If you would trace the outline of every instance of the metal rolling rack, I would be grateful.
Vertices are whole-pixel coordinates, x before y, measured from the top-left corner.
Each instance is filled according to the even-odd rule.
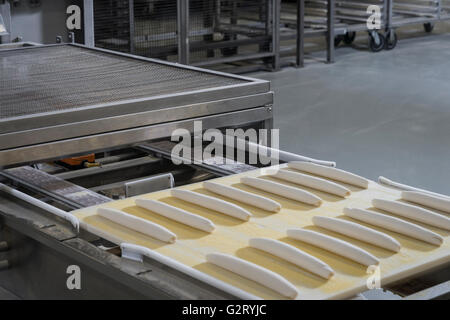
[[[423,24],[425,32],[432,32],[435,23],[441,21],[450,19],[450,2],[446,0],[392,0],[393,6],[391,11],[390,25],[393,28],[414,24]]]
[[[289,41],[296,40],[296,65],[303,68],[304,62],[304,40],[308,38],[325,37],[327,45],[327,63],[334,63],[334,54],[335,46],[333,40],[336,34],[341,34],[342,32],[339,28],[333,21],[335,21],[335,0],[299,0],[294,3],[291,1],[283,1],[281,7],[281,19],[280,41]],[[283,50],[290,50],[289,47]]]
[[[171,0],[167,1],[155,0],[128,0],[123,1],[95,0],[93,7],[93,35],[95,46],[139,55],[147,57],[163,59],[190,65],[201,66],[256,59],[261,59],[275,69],[279,67],[278,62],[279,46],[278,42],[279,0]]]
[[[351,44],[355,38],[356,32],[363,31],[367,31],[369,35],[369,47],[371,51],[376,52],[386,49],[393,49],[396,45],[397,39],[395,34],[390,25],[390,11],[392,7],[392,0],[336,0],[336,20],[345,30],[345,34],[337,37],[335,42],[336,46],[342,41],[347,44]],[[367,13],[368,5],[375,5],[380,8],[381,20],[380,28],[369,30],[367,25],[367,21],[371,13]],[[380,31],[385,31],[384,36]]]

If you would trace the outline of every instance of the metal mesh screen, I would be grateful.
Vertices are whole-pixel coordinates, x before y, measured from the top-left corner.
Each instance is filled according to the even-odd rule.
[[[130,5],[129,0],[94,0],[94,30],[95,46],[98,47],[123,52],[130,52],[130,48],[131,44],[130,39]]]
[[[271,10],[271,1],[265,0],[230,0],[206,1],[190,0],[189,29],[190,57],[190,62],[193,63],[215,58],[223,58],[238,55],[243,55],[262,53],[271,51],[271,42],[272,36],[271,21],[272,17]]]
[[[134,53],[140,55],[148,57],[163,59],[171,61],[177,61],[178,56],[177,19],[177,0],[135,0],[133,5],[134,9]]]
[[[48,112],[131,99],[149,97],[245,83],[248,81],[196,71],[159,64],[92,50],[70,46],[51,46],[0,52],[0,119],[17,116]]]
[[[195,63],[215,58],[219,59],[232,56],[265,53],[270,53],[272,49],[272,10],[273,0],[184,0],[189,2],[189,10],[188,25],[183,26],[187,31],[190,50],[189,63]],[[174,61],[178,61],[178,41],[179,30],[178,21],[181,8],[178,8],[177,0],[94,0],[94,9],[95,42],[98,47],[127,52],[143,56]]]

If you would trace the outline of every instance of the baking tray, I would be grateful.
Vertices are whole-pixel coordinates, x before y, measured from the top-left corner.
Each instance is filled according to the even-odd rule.
[[[114,242],[126,242],[138,244],[149,248],[255,295],[267,299],[283,299],[279,294],[256,283],[206,262],[205,255],[212,252],[228,253],[260,265],[282,275],[297,287],[299,292],[298,299],[325,299],[348,298],[367,290],[367,280],[369,276],[366,267],[328,251],[286,237],[286,230],[290,228],[302,228],[319,231],[349,242],[358,246],[377,256],[380,260],[381,286],[439,267],[450,262],[450,232],[415,222],[443,236],[445,242],[439,247],[373,226],[369,226],[392,236],[400,242],[402,247],[399,253],[394,253],[384,249],[313,226],[311,220],[316,215],[350,219],[343,216],[343,207],[371,208],[372,198],[399,199],[401,192],[380,185],[371,181],[367,190],[341,183],[352,190],[352,194],[345,199],[304,187],[302,188],[321,197],[325,202],[317,208],[245,186],[239,183],[239,179],[244,176],[257,177],[263,174],[262,169],[216,179],[215,181],[268,197],[279,202],[282,206],[282,211],[274,214],[218,196],[202,188],[201,184],[195,184],[179,187],[182,189],[193,190],[235,203],[250,211],[253,215],[249,222],[243,222],[235,219],[171,197],[169,190],[139,196],[150,199],[157,199],[208,218],[216,224],[216,230],[210,234],[190,228],[135,206],[134,197],[74,211],[73,214],[80,218],[82,227],[100,229],[103,236]],[[284,241],[307,252],[329,264],[336,272],[335,276],[329,280],[325,280],[276,257],[248,246],[248,240],[253,237],[267,237]],[[177,234],[178,240],[173,244],[167,244],[115,224],[95,214],[97,207],[115,208],[160,224]],[[296,185],[275,180],[286,185]]]

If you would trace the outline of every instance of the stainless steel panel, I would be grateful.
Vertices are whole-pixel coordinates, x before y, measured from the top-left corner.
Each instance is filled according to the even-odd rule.
[[[260,122],[272,118],[272,112],[271,108],[261,107],[252,109],[186,120],[136,128],[95,135],[64,140],[12,149],[9,149],[0,151],[0,167],[53,159],[83,154],[88,152],[123,146],[160,138],[169,137],[176,128],[184,128],[192,132],[195,120],[202,121],[203,129],[214,128],[220,128]]]
[[[125,183],[125,188],[126,196],[129,197],[157,191],[172,188],[174,187],[174,176],[170,173],[162,174],[133,181]]]
[[[85,121],[64,124],[22,131],[18,131],[17,124],[10,122],[10,125],[16,127],[15,132],[1,134],[2,129],[0,127],[0,150],[5,149],[70,138],[74,136],[83,136],[91,134],[101,133],[130,128],[161,123],[183,119],[192,118],[220,113],[252,108],[273,103],[273,93],[263,93],[265,94],[254,95],[208,102],[195,104],[188,104],[177,107],[172,107],[169,112],[164,107],[164,100],[158,103],[158,109],[154,110],[118,116],[112,116]],[[60,121],[64,121],[64,118],[72,118],[71,114],[61,115]],[[35,118],[36,127],[39,121]],[[44,121],[50,121],[48,116]],[[52,115],[51,118],[56,118],[56,115]]]

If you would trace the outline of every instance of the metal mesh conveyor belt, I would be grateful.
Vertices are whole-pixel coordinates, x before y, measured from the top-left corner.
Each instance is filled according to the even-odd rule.
[[[65,110],[132,99],[157,96],[246,83],[249,81],[183,68],[116,55],[105,52],[65,45],[63,46],[51,46],[21,50],[6,51],[0,52],[0,90],[1,94],[0,105],[0,120],[13,117]]]

